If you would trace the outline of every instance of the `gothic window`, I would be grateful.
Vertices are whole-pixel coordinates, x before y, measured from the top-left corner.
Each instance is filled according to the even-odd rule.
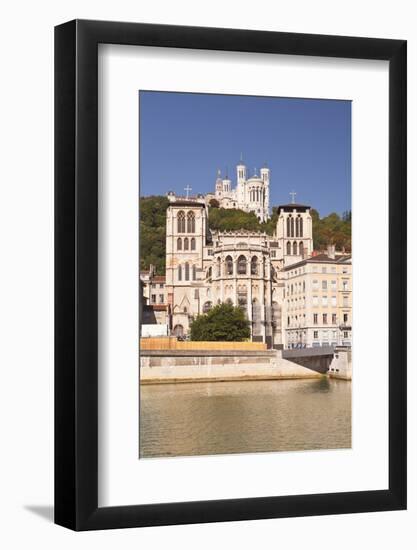
[[[300,242],[299,245],[299,253],[303,258],[304,256],[304,247],[303,242]]]
[[[187,232],[190,233],[195,233],[195,216],[194,212],[190,211],[189,211],[187,215]]]
[[[231,256],[227,256],[225,260],[225,271],[227,276],[233,275],[233,260]]]
[[[238,306],[244,309],[246,308],[247,302],[247,290],[245,286],[240,286],[239,285],[237,294]]]
[[[297,255],[297,244],[294,240],[293,247],[293,255]]]
[[[183,211],[179,211],[177,217],[177,232],[180,233],[185,233],[185,215]]]
[[[217,277],[220,277],[221,275],[221,261],[219,257],[217,260]]]
[[[195,250],[196,248],[196,241],[194,237],[192,238],[191,239],[190,244],[190,248],[191,250]]]
[[[189,262],[185,263],[184,269],[185,275],[185,280],[188,281],[189,279],[190,274],[189,271],[190,271],[189,268],[189,263],[187,263]]]
[[[303,237],[303,219],[304,218],[300,217],[300,235],[298,236]]]
[[[291,237],[294,237],[294,218],[291,217]]]
[[[183,326],[178,324],[174,326],[173,332],[174,336],[183,336],[184,332]]]
[[[296,219],[296,237],[299,237],[299,227],[300,219],[299,215]]]
[[[287,249],[286,253],[287,251],[287,255],[291,255],[291,244],[288,240],[286,247]]]
[[[196,280],[196,267],[194,264],[192,267],[192,279],[195,280]]]
[[[188,250],[189,248],[189,240],[186,236],[186,238],[184,238],[184,250]]]
[[[212,277],[212,267],[209,267],[207,271],[207,275],[206,276],[208,279]]]
[[[182,240],[183,239],[179,238],[177,240],[177,250],[182,250]]]
[[[238,259],[237,270],[238,274],[242,275],[246,275],[247,271],[247,261],[245,256],[241,255]]]
[[[182,267],[180,264],[178,267],[178,280],[181,281],[182,279]]]
[[[253,256],[251,260],[251,274],[254,275],[258,275],[258,258],[255,256]]]
[[[210,301],[208,301],[204,303],[203,308],[203,313],[208,313],[212,307],[212,302]]]
[[[290,237],[291,236],[290,231],[290,217],[287,217],[287,221],[286,219],[287,225],[287,237]]]

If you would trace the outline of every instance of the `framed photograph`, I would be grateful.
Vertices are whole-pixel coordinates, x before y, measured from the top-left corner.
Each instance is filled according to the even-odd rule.
[[[396,40],[78,20],[55,27],[55,523],[76,530],[87,530],[406,509],[406,41]]]

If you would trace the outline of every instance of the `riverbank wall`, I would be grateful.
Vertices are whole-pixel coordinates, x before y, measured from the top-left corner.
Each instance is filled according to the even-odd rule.
[[[312,378],[320,378],[323,374],[282,358],[282,351],[273,350],[263,351],[233,350],[220,350],[208,352],[204,350],[141,350],[140,367],[140,384],[154,384],[184,382],[220,381],[243,380],[266,380]]]

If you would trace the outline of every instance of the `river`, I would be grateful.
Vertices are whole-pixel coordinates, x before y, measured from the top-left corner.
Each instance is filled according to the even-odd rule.
[[[144,385],[140,388],[140,458],[157,457],[203,455],[343,448],[351,448],[351,383],[343,380],[332,380],[324,377],[320,379],[262,381],[245,381]]]

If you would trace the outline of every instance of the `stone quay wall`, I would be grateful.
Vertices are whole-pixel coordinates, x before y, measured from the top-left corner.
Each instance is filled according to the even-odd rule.
[[[282,352],[275,350],[268,351],[226,350],[211,351],[197,350],[190,351],[180,350],[142,350],[140,360],[140,384],[150,384],[184,382],[220,381],[241,380],[263,380],[313,378],[319,378],[323,374],[282,358]]]

